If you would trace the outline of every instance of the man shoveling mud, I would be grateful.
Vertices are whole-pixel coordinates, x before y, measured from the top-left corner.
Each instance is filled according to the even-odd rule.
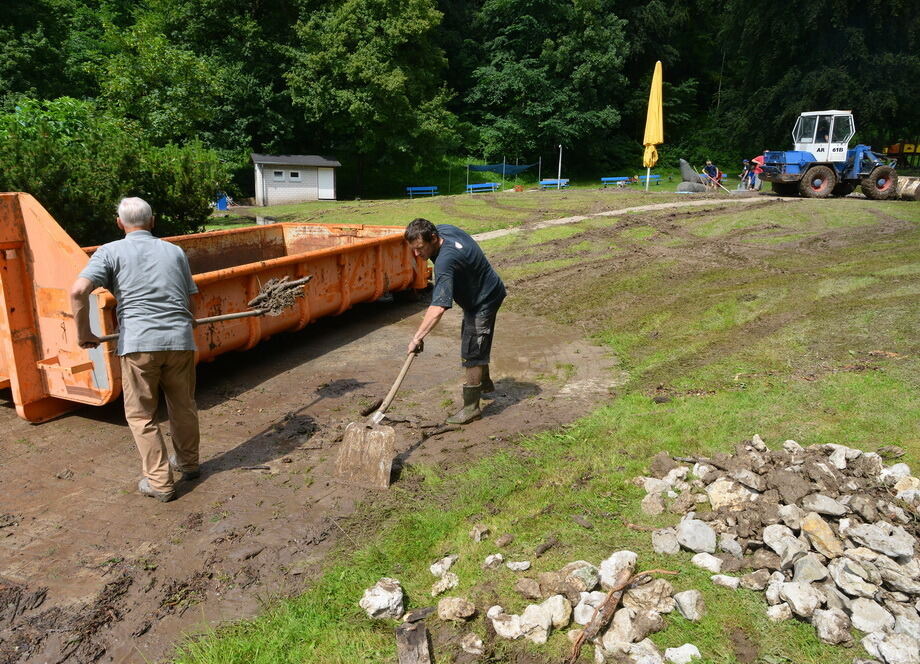
[[[415,256],[433,260],[435,279],[431,302],[417,331],[408,345],[407,352],[411,354],[421,348],[424,337],[437,325],[444,313],[455,301],[464,311],[461,333],[461,352],[462,364],[465,368],[465,383],[463,387],[463,408],[446,420],[452,424],[465,424],[481,416],[479,401],[482,394],[494,392],[494,386],[489,374],[489,364],[496,314],[507,293],[503,283],[471,236],[455,226],[444,224],[436,226],[426,219],[417,218],[408,225],[404,236]]]

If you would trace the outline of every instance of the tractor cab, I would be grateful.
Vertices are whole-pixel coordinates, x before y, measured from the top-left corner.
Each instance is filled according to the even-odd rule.
[[[829,110],[801,113],[792,132],[794,150],[811,153],[817,162],[846,162],[849,142],[855,132],[853,116],[851,111]]]

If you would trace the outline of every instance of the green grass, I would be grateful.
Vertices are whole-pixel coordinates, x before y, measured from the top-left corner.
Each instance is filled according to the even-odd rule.
[[[671,613],[666,630],[651,637],[662,649],[691,641],[703,652],[703,662],[734,663],[729,632],[740,629],[756,644],[762,658],[772,656],[803,664],[848,664],[862,651],[822,645],[809,625],[795,621],[773,624],[766,620],[763,594],[715,587],[704,572],[689,565],[690,555],[660,556],[652,552],[649,532],[625,527],[628,523],[657,527],[676,523],[677,515],[644,516],[638,508],[643,492],[630,480],[646,472],[649,458],[661,450],[683,456],[729,450],[757,432],[773,447],[790,438],[805,445],[835,441],[868,450],[895,443],[908,451],[903,460],[915,467],[920,459],[920,298],[920,225],[872,235],[891,204],[851,200],[808,202],[677,220],[650,213],[639,227],[614,218],[501,238],[484,245],[496,262],[528,252],[528,264],[509,263],[502,275],[516,284],[507,306],[569,324],[577,322],[618,355],[630,379],[608,402],[572,425],[525,438],[451,475],[435,467],[412,466],[386,496],[341,522],[359,544],[343,543],[324,572],[302,596],[272,604],[263,615],[185,643],[176,660],[183,663],[395,662],[391,622],[370,622],[356,604],[363,590],[384,575],[400,579],[413,609],[431,604],[429,564],[447,552],[459,553],[460,586],[449,594],[473,599],[481,613],[466,629],[485,635],[483,612],[494,602],[516,613],[527,604],[512,588],[519,576],[504,568],[486,572],[479,567],[500,533],[515,535],[505,557],[533,561],[529,577],[581,558],[597,563],[615,550],[628,548],[639,553],[640,567],[680,570],[671,580],[676,590],[702,589],[708,613],[695,625]],[[554,634],[546,646],[497,640],[493,661],[510,661],[527,652],[538,662],[559,662],[570,645],[564,634]],[[834,243],[767,249],[754,234],[736,234],[769,222],[806,239],[834,232]],[[624,249],[612,263],[577,252],[598,248],[597,234]],[[664,234],[673,222],[702,239],[677,246]],[[490,525],[494,538],[477,544],[467,534],[476,521]],[[533,549],[551,533],[561,542],[542,558],[532,558]],[[571,242],[566,259],[550,258],[554,239]],[[899,218],[917,225],[920,207],[897,207]],[[590,267],[591,278],[567,279],[567,268]],[[595,526],[587,531],[570,519],[573,514],[586,516]],[[671,400],[656,404],[649,395],[664,392]],[[586,648],[581,662],[593,661],[591,648]],[[733,233],[728,250],[717,243]],[[558,293],[537,286],[553,284]]]
[[[517,226],[527,222],[541,221],[581,214],[594,209],[617,209],[684,199],[670,192],[667,187],[654,188],[648,193],[637,189],[624,191],[605,190],[587,184],[583,187],[560,191],[527,191],[523,192],[503,191],[495,194],[457,195],[419,198],[364,201],[320,201],[256,208],[234,209],[226,213],[216,213],[206,229],[217,230],[254,224],[256,215],[269,217],[286,222],[340,224],[405,225],[415,217],[424,217],[435,223],[454,223],[473,233]]]

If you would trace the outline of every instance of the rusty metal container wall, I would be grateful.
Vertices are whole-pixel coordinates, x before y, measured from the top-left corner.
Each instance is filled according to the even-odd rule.
[[[402,238],[401,226],[275,224],[168,238],[187,252],[199,292],[192,301],[195,318],[242,311],[269,278],[314,276],[295,306],[279,316],[239,319],[196,328],[197,361],[208,361],[223,353],[250,348],[275,334],[299,330],[320,317],[340,314],[356,303],[373,301],[387,292],[426,287],[430,273],[425,261],[415,258]],[[11,387],[19,416],[34,422],[43,421],[73,409],[78,403],[102,405],[120,396],[120,370],[114,342],[89,351],[78,348],[68,293],[71,284],[96,248],[80,249],[31,195],[0,194],[0,388]],[[115,297],[101,288],[90,298],[99,314],[91,317],[97,334],[116,332]]]

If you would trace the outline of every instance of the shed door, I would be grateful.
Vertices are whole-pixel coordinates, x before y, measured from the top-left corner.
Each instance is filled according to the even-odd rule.
[[[335,177],[333,168],[318,168],[318,198],[322,200],[335,200]]]

